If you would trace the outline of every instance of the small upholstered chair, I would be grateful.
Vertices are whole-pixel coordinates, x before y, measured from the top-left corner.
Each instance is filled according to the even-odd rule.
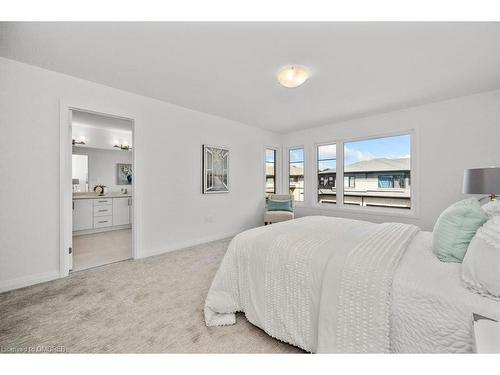
[[[289,201],[289,208],[292,210],[278,210],[268,204],[266,207],[266,211],[264,215],[264,223],[265,225],[294,219],[293,204],[293,196],[289,195],[272,194],[268,198],[272,200],[283,201]]]

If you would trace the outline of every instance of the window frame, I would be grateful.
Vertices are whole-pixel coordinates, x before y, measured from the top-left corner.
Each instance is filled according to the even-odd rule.
[[[275,192],[269,194],[280,194],[281,190],[280,185],[281,187],[280,168],[280,148],[276,146],[264,146],[264,154],[263,158],[264,172],[264,195],[267,199],[267,156],[266,154],[268,150],[274,151],[274,188]]]
[[[308,201],[307,194],[308,189],[307,188],[308,181],[306,177],[307,165],[307,161],[308,159],[306,154],[307,148],[303,145],[297,145],[295,146],[287,147],[286,150],[287,150],[286,157],[287,162],[286,173],[286,194],[290,194],[290,151],[295,150],[302,149],[304,157],[302,162],[303,164],[303,181],[304,179],[303,196],[304,197],[303,201],[298,201],[294,199],[294,205],[299,206],[305,205]]]
[[[315,176],[314,181],[314,201],[313,199],[314,204],[322,208],[330,208],[339,207],[338,186],[338,175],[339,177],[338,162],[339,158],[338,157],[339,141],[327,141],[329,142],[314,143],[315,156],[314,160],[315,166],[314,170]],[[319,187],[318,185],[319,163],[319,147],[323,146],[327,146],[330,145],[336,145],[336,174],[334,184],[336,191],[336,203],[327,203],[319,202],[318,197],[318,191]]]
[[[311,161],[316,165],[314,169],[316,173],[313,186],[315,194],[315,198],[312,202],[311,207],[317,209],[328,211],[332,210],[344,213],[359,214],[365,214],[377,216],[385,216],[415,218],[419,218],[419,201],[418,188],[419,180],[418,159],[415,152],[418,146],[419,138],[418,130],[411,128],[398,131],[383,133],[375,133],[360,137],[347,137],[339,139],[322,142],[317,142],[313,144],[315,151],[315,158]],[[398,136],[407,135],[411,136],[410,147],[410,186],[411,208],[407,209],[384,207],[365,206],[363,207],[344,204],[344,184],[338,184],[339,176],[344,177],[344,148],[346,143]],[[331,204],[319,203],[317,200],[318,180],[317,182],[318,146],[332,144],[337,144],[336,153],[337,160],[336,177],[336,204]],[[307,181],[305,181],[305,189],[307,186]]]

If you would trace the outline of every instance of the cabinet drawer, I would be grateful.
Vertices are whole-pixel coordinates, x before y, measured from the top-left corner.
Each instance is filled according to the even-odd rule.
[[[107,205],[112,205],[112,198],[102,198],[98,199],[94,199],[94,206]]]
[[[94,228],[100,228],[112,226],[112,216],[97,216],[99,217],[94,217]]]
[[[113,214],[113,206],[111,205],[100,205],[94,207],[94,217],[103,216],[109,216]]]

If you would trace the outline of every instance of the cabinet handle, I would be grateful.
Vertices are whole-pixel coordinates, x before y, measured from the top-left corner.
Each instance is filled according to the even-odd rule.
[[[98,210],[98,212],[105,212],[109,211],[105,209],[103,210]]]
[[[74,211],[75,207],[75,203],[76,202],[72,201],[72,208]]]
[[[107,223],[109,221],[100,221],[97,223]]]

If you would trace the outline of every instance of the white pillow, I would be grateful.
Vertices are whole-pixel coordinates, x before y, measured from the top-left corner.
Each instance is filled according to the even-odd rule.
[[[485,211],[489,218],[500,215],[500,200],[493,200],[483,205],[482,208]]]
[[[500,216],[497,215],[484,224],[476,233],[470,243],[462,264],[462,279],[467,287],[478,293],[491,298],[500,300]]]

